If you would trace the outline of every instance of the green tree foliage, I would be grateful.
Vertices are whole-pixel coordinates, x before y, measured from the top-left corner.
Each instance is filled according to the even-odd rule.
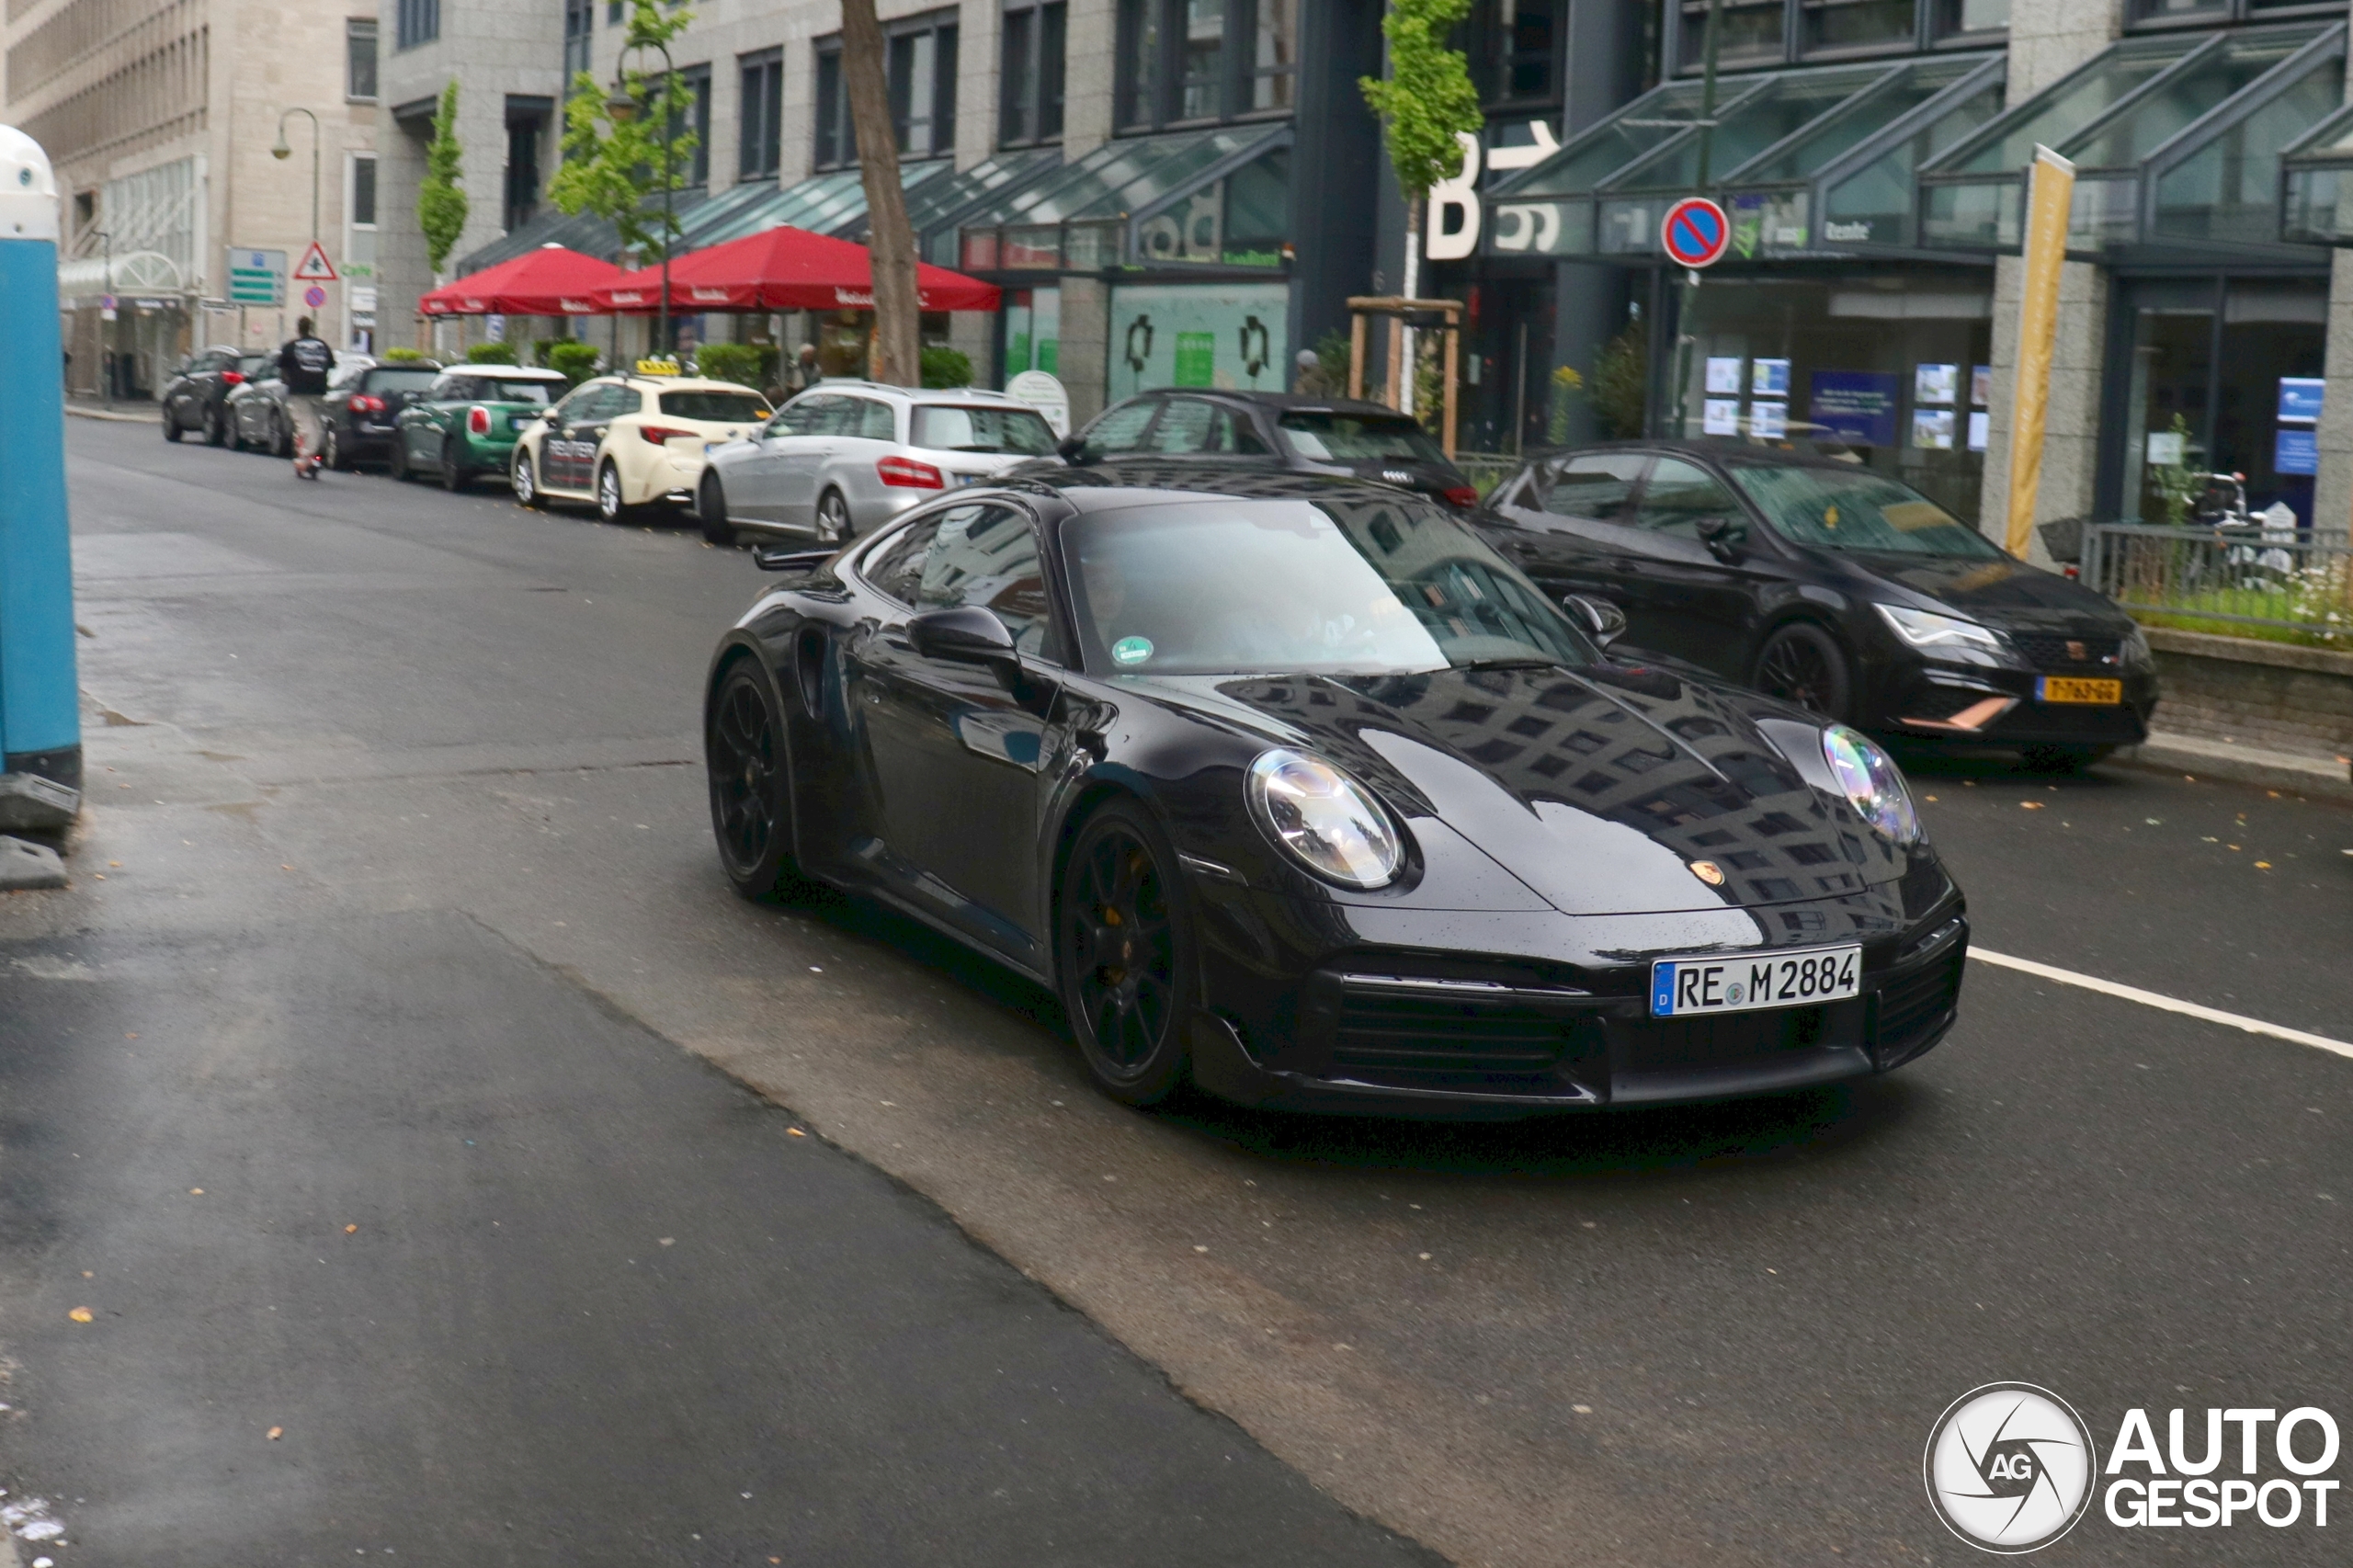
[[[1359,84],[1367,100],[1382,120],[1392,165],[1409,202],[1418,202],[1434,184],[1460,174],[1463,156],[1457,133],[1475,134],[1483,123],[1477,92],[1468,74],[1466,56],[1447,45],[1449,34],[1468,14],[1472,0],[1392,0],[1381,28],[1389,45],[1390,74],[1386,81],[1364,77]]]
[[[563,374],[568,383],[575,386],[596,374],[599,352],[591,343],[574,340],[554,342],[545,358],[547,365]]]
[[[968,387],[972,384],[972,371],[970,358],[961,350],[937,345],[922,347],[919,357],[921,385],[926,388],[940,390]]]
[[[424,362],[426,357],[416,348],[402,346],[396,346],[385,348],[381,356],[382,362],[389,364],[413,364]]]
[[[466,358],[469,363],[512,365],[518,363],[515,347],[510,344],[503,342],[486,342],[469,346]]]
[[[608,91],[585,71],[574,76],[566,106],[561,165],[548,186],[550,199],[566,214],[592,213],[614,223],[626,247],[648,263],[663,257],[681,227],[664,213],[657,199],[665,190],[664,128],[691,126],[694,95],[682,77],[637,69],[623,74],[623,92],[637,105],[635,113],[616,121],[609,108]],[[667,46],[694,18],[674,0],[631,0],[621,58],[641,62],[653,59],[658,46]],[[682,128],[671,137],[667,154],[668,189],[685,189],[699,138]],[[631,53],[640,45],[648,52]]]
[[[704,378],[733,382],[760,392],[772,383],[778,351],[772,345],[713,343],[702,345],[696,352],[696,371]]]
[[[426,150],[426,169],[417,197],[417,218],[426,243],[430,268],[438,277],[465,226],[469,206],[462,184],[461,150],[456,129],[459,87],[453,79],[444,88],[432,121],[432,136]]]
[[[1596,360],[1589,388],[1600,432],[1608,438],[1631,439],[1643,437],[1647,402],[1648,366],[1647,335],[1643,322],[1632,323],[1604,346]]]

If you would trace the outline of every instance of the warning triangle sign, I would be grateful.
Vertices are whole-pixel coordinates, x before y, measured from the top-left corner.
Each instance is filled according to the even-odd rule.
[[[296,280],[314,282],[337,281],[338,275],[320,243],[314,240],[310,244],[290,276]]]

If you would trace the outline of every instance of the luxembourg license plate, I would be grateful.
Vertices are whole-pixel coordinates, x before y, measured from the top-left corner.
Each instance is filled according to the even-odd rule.
[[[2037,697],[2040,701],[2049,704],[2117,705],[2122,702],[2122,685],[2119,679],[2056,676],[2044,676],[2038,679]]]
[[[1859,945],[1829,949],[1655,961],[1652,968],[1651,1014],[1661,1018],[1811,1005],[1849,998],[1859,994],[1862,952]]]

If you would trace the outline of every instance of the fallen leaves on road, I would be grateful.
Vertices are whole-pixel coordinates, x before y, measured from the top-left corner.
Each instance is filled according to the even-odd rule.
[[[2256,869],[2272,869],[2272,863],[2265,860],[2259,860],[2254,863]]]
[[[281,1439],[283,1433],[282,1426],[274,1426],[267,1430],[267,1440],[276,1441]]]
[[[675,1238],[667,1237],[658,1238],[658,1244],[665,1247],[675,1245]]]
[[[89,1324],[93,1322],[95,1314],[92,1309],[86,1306],[76,1306],[69,1311],[68,1315],[70,1320],[78,1324]]]
[[[189,1189],[190,1196],[201,1196],[205,1195],[205,1189],[199,1187],[194,1187]]]
[[[2023,801],[2019,802],[2021,809],[2031,810],[2040,810],[2045,808],[2045,802],[2031,801]]]
[[[359,1227],[355,1223],[348,1223],[344,1227],[345,1234],[350,1234],[355,1233]]]
[[[806,1137],[806,1133],[802,1129],[797,1128],[788,1129],[788,1135],[795,1137]]]

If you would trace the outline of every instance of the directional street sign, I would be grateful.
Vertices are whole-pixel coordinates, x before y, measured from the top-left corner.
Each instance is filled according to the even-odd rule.
[[[292,277],[298,280],[321,283],[336,281],[336,271],[318,241],[314,240],[308,246],[293,271]]]
[[[231,249],[227,253],[228,290],[226,298],[231,305],[283,306],[288,259],[283,250]]]
[[[1730,241],[1730,226],[1724,210],[1711,199],[1691,196],[1676,202],[1665,213],[1661,231],[1663,247],[1672,262],[1694,269],[1711,266],[1724,255]]]

